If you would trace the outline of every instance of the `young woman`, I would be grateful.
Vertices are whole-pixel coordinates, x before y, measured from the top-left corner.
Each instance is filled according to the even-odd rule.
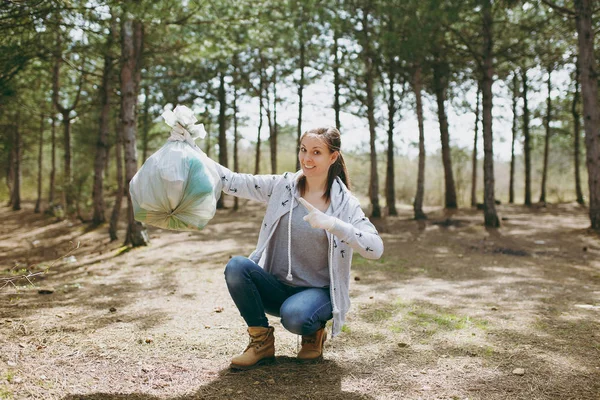
[[[372,223],[366,218],[357,199],[350,193],[348,174],[340,149],[340,132],[334,128],[317,128],[302,134],[298,157],[301,165],[301,171],[279,175],[252,175],[235,173],[217,164],[223,191],[228,194],[267,203],[267,210],[261,225],[257,247],[248,258],[239,256],[233,257],[225,267],[225,279],[232,298],[248,326],[250,342],[244,353],[232,359],[231,369],[246,369],[274,359],[274,328],[269,326],[266,314],[280,317],[282,325],[289,331],[302,336],[302,347],[297,357],[303,362],[322,358],[322,348],[326,338],[325,323],[333,317],[332,336],[339,334],[350,305],[349,292],[350,272],[353,250],[365,258],[378,259],[383,253],[383,243]]]

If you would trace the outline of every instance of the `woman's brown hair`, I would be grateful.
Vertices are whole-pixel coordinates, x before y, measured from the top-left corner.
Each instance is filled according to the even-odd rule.
[[[350,181],[348,172],[340,149],[341,147],[341,136],[339,130],[334,127],[322,127],[308,130],[301,135],[300,142],[307,135],[311,134],[319,136],[326,144],[330,152],[332,153],[337,151],[339,153],[337,159],[330,167],[328,171],[327,184],[327,188],[324,194],[324,196],[328,202],[330,200],[331,192],[331,188],[335,178],[339,176],[348,189],[350,189]],[[303,175],[298,182],[298,187],[301,195],[303,196],[306,188],[306,179]]]

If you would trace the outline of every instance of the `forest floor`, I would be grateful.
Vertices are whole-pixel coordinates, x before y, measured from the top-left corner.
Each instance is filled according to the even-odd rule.
[[[124,251],[119,242],[109,242],[106,225],[95,230],[78,222],[61,221],[32,212],[32,203],[17,213],[0,206],[0,277],[28,266],[32,272],[43,272],[53,259],[59,259],[29,287],[23,280],[0,289],[0,399],[371,399],[600,399],[600,237],[588,230],[587,211],[572,203],[545,207],[497,206],[503,224],[499,230],[485,230],[481,211],[467,209],[450,214],[430,208],[428,222],[413,221],[411,208],[402,208],[399,216],[375,222],[386,245],[383,258],[374,262],[354,256],[351,292],[353,304],[342,334],[326,343],[323,361],[309,365],[296,363],[297,336],[285,331],[277,319],[270,319],[276,333],[276,363],[242,373],[228,370],[229,360],[243,350],[247,343],[244,323],[230,298],[223,277],[224,266],[232,255],[248,255],[255,245],[263,207],[241,201],[242,213],[222,210],[202,232],[174,232],[150,228],[151,246]],[[79,242],[81,247],[65,258],[73,244]]]

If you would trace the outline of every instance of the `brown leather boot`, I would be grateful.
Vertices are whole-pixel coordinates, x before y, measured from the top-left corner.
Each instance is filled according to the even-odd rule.
[[[274,347],[274,327],[248,327],[248,331],[250,338],[250,342],[243,354],[235,357],[231,360],[230,368],[234,369],[243,370],[249,369],[259,365],[274,361],[275,348]]]
[[[302,347],[297,356],[298,361],[310,361],[317,360],[322,358],[323,350],[323,345],[327,338],[327,333],[325,328],[321,328],[311,335],[302,335]]]

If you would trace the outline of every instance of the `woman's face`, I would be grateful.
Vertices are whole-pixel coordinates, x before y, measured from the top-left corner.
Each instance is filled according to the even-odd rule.
[[[323,176],[326,180],[329,168],[336,160],[338,156],[338,152],[330,152],[326,143],[319,135],[311,134],[306,134],[301,142],[298,156],[302,170],[305,176],[312,177]]]

